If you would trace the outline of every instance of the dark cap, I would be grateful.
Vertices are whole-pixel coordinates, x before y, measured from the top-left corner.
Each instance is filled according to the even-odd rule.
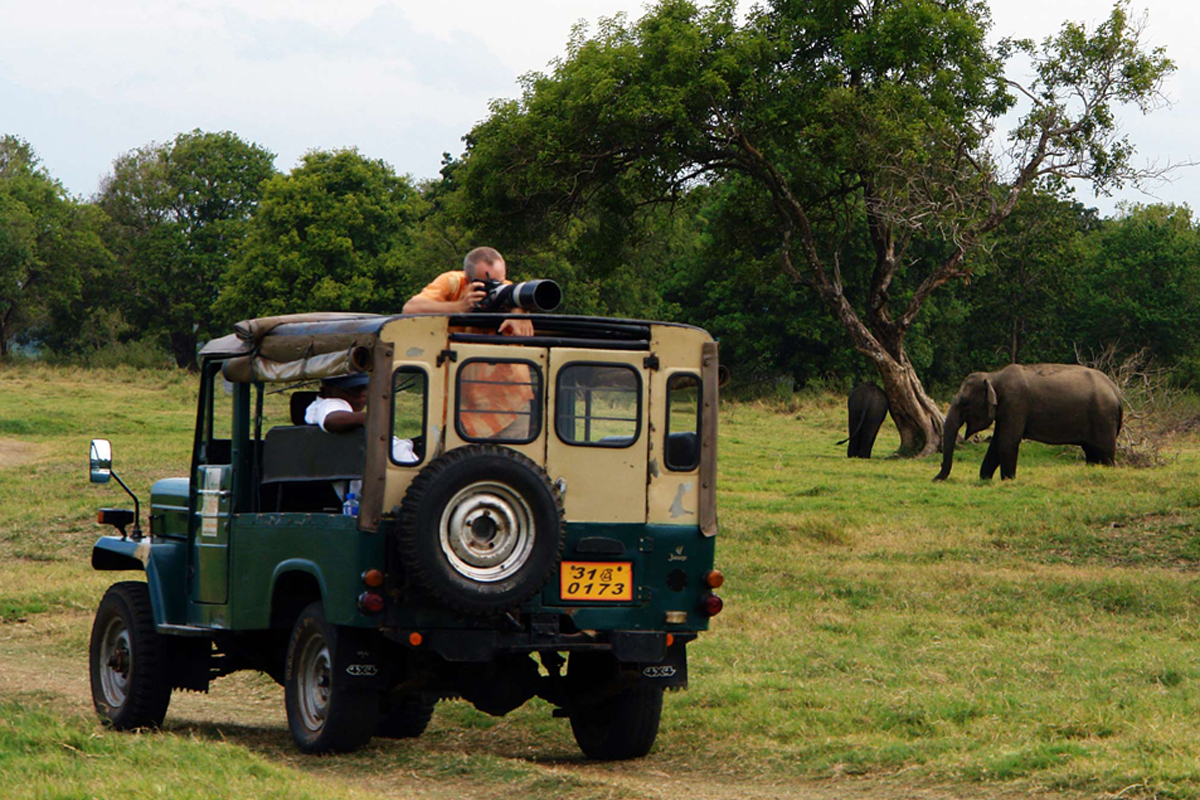
[[[326,378],[321,381],[325,385],[345,389],[353,389],[367,386],[371,377],[366,373],[355,373],[341,376]]]

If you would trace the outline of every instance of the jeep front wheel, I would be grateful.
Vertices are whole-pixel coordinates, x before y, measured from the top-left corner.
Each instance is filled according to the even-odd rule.
[[[98,608],[92,629],[89,652],[91,689],[95,708],[103,721],[118,730],[160,726],[168,708],[171,692],[167,646],[155,629],[148,588],[145,583],[128,581],[114,584],[106,592]]]
[[[493,446],[475,445],[454,449],[429,464],[415,479],[403,502],[398,540],[404,566],[419,587],[445,605],[467,613],[482,614],[498,613],[521,603],[538,592],[560,562],[563,542],[563,509],[560,496],[540,466],[514,450]]]

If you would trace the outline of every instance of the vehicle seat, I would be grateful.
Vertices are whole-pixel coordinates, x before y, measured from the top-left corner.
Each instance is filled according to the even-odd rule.
[[[262,482],[264,500],[272,497],[276,511],[317,511],[340,508],[340,503],[332,486],[332,481],[361,479],[365,462],[365,432],[362,428],[342,433],[328,433],[313,425],[275,427],[267,432],[263,442]],[[267,491],[268,487],[274,487],[274,492]]]

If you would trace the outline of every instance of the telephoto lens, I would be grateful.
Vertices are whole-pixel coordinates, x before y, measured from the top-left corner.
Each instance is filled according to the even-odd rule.
[[[562,300],[562,290],[555,281],[547,279],[536,279],[512,285],[512,302],[513,306],[529,311],[546,312],[552,311],[558,307]]]
[[[518,308],[528,311],[545,312],[553,311],[560,305],[562,298],[562,290],[555,281],[547,279],[537,279],[515,284],[501,285],[490,279],[485,282],[486,297],[476,305],[476,311],[485,312],[502,312]]]

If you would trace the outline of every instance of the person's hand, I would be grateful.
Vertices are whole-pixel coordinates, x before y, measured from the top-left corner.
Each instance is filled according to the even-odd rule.
[[[483,281],[473,281],[464,295],[458,302],[460,313],[469,313],[473,311],[476,305],[482,301],[487,295]]]
[[[534,335],[534,327],[532,321],[527,319],[509,318],[502,323],[499,329],[499,333],[503,335],[529,337]]]

